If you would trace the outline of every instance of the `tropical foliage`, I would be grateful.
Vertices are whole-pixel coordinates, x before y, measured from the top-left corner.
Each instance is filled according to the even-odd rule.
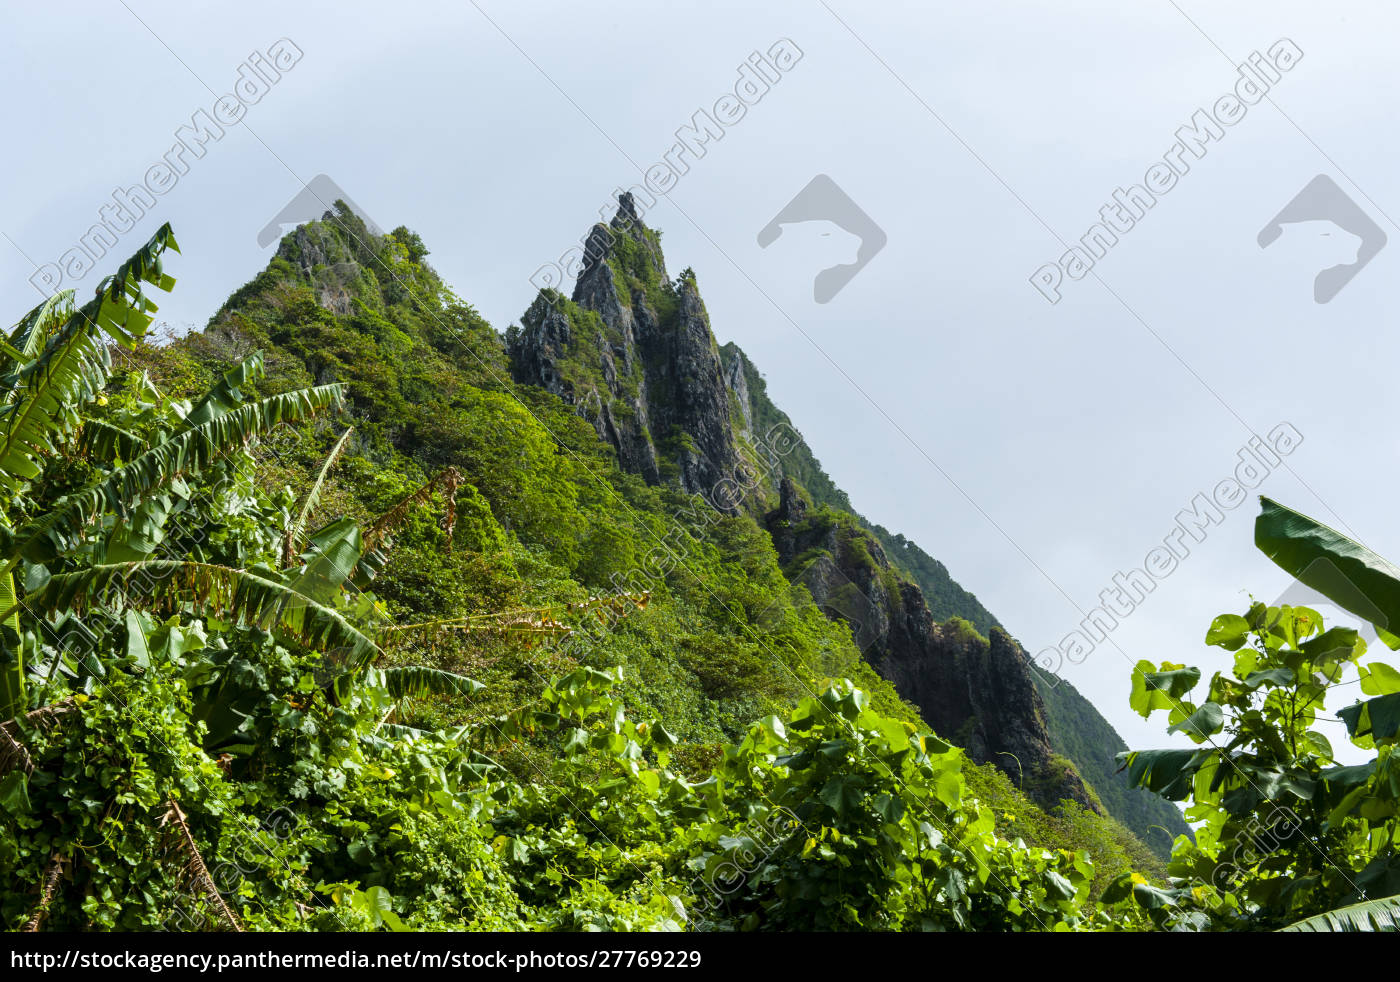
[[[1173,800],[1188,799],[1204,833],[1179,839],[1168,871],[1116,824],[1080,807],[1041,811],[1004,777],[933,734],[862,658],[844,624],[826,619],[783,575],[769,538],[749,516],[723,516],[672,486],[651,487],[621,471],[591,428],[552,395],[510,384],[500,337],[431,273],[421,241],[403,228],[379,238],[346,212],[290,234],[268,270],[235,295],[204,332],[159,347],[144,340],[173,238],[165,227],[84,306],[60,295],[26,315],[0,346],[0,866],[5,929],[444,930],[1100,930],[1144,928],[1371,927],[1393,924],[1392,851],[1396,677],[1347,630],[1322,631],[1312,612],[1263,608],[1212,625],[1210,641],[1238,652],[1235,676],[1218,676],[1200,705],[1185,702],[1200,677],[1179,666],[1145,667],[1132,699],[1204,745],[1129,757],[1133,779]],[[1286,569],[1324,554],[1387,605],[1387,565],[1322,535],[1301,519],[1260,524]],[[1337,766],[1312,721],[1348,666],[1358,666],[1366,702],[1339,711],[1354,740],[1378,752],[1368,770]],[[1288,805],[1299,823],[1271,852],[1241,853],[1251,825]],[[1213,881],[1228,862],[1238,879]]]
[[[1108,900],[1131,892],[1158,924],[1192,928],[1277,929],[1299,920],[1298,929],[1393,929],[1396,895],[1400,893],[1400,856],[1396,844],[1400,773],[1393,751],[1400,732],[1400,673],[1386,660],[1368,655],[1366,642],[1355,628],[1325,626],[1317,610],[1300,606],[1272,606],[1255,602],[1242,614],[1222,614],[1211,623],[1205,642],[1235,653],[1233,672],[1216,672],[1199,704],[1190,698],[1201,682],[1201,671],[1181,664],[1140,662],[1134,674],[1131,703],[1143,716],[1167,711],[1170,732],[1184,734],[1201,747],[1130,752],[1120,755],[1135,782],[1171,800],[1190,802],[1186,815],[1195,823],[1195,843],[1179,838],[1168,869],[1172,885],[1163,889],[1121,878],[1104,894]],[[1256,544],[1277,564],[1340,607],[1369,621],[1389,646],[1400,644],[1385,627],[1400,616],[1400,570],[1340,533],[1266,498],[1256,525]],[[1328,724],[1357,747],[1376,755],[1366,763],[1339,764]],[[1354,684],[1366,698],[1327,712],[1327,697]]]

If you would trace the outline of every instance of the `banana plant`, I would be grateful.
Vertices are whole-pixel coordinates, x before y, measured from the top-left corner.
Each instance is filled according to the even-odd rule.
[[[27,708],[24,658],[14,572],[20,558],[10,531],[10,517],[24,507],[24,491],[42,474],[46,461],[57,453],[57,444],[81,426],[80,408],[101,396],[112,366],[108,340],[130,348],[147,330],[158,307],[143,293],[146,284],[168,292],[175,281],[163,271],[162,255],[167,248],[180,251],[168,223],[111,276],[102,281],[93,299],[77,308],[71,289],[54,295],[26,314],[9,334],[0,352],[0,489],[5,499],[0,506],[0,636],[0,719],[8,719]]]
[[[94,299],[76,308],[71,290],[45,301],[22,318],[0,346],[0,552],[0,721],[28,709],[26,652],[37,651],[45,620],[108,605],[162,605],[187,599],[248,623],[283,630],[307,643],[332,645],[351,651],[359,664],[371,661],[379,649],[331,606],[303,594],[277,576],[200,560],[159,549],[175,500],[191,483],[229,466],[227,461],[280,425],[297,423],[343,403],[343,387],[334,383],[249,401],[244,390],[263,373],[260,354],[235,366],[196,403],[168,403],[175,417],[142,438],[91,413],[104,402],[112,365],[110,344],[133,348],[146,333],[157,307],[143,292],[148,285],[168,292],[175,281],[163,271],[162,253],[178,247],[167,224],[100,286]],[[76,449],[98,468],[96,479],[40,507],[29,493],[51,467],[65,467],[65,453]],[[24,583],[15,582],[23,565]]]
[[[1400,886],[1400,754],[1400,671],[1352,627],[1325,626],[1318,611],[1302,605],[1255,603],[1242,614],[1222,614],[1211,623],[1204,641],[1234,654],[1232,670],[1215,672],[1204,700],[1193,704],[1191,693],[1202,681],[1201,671],[1184,665],[1137,663],[1130,704],[1145,717],[1155,710],[1169,712],[1169,731],[1186,735],[1199,747],[1124,752],[1118,755],[1132,783],[1172,800],[1190,802],[1186,817],[1196,823],[1195,841],[1178,838],[1169,869],[1177,885],[1170,891],[1133,889],[1132,895],[1160,925],[1307,930],[1393,929]],[[1375,635],[1391,649],[1400,646],[1400,569],[1352,538],[1265,497],[1255,527],[1255,545],[1295,579],[1375,628]],[[1353,745],[1376,753],[1366,764],[1339,764],[1324,720],[1340,721]],[[1362,697],[1328,715],[1327,698],[1340,686],[1358,682]]]

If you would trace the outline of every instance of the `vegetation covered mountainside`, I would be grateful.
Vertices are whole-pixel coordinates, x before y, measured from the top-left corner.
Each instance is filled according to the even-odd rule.
[[[993,762],[1044,806],[1053,807],[1065,798],[1119,816],[1165,857],[1175,836],[1188,830],[1174,807],[1127,788],[1126,779],[1096,753],[1084,753],[1084,763],[1064,749],[1086,750],[1109,724],[1091,707],[1083,720],[1072,714],[1055,714],[1064,735],[1052,734],[1025,652],[1002,632],[994,617],[919,546],[866,521],[829,477],[792,421],[770,399],[761,373],[734,343],[718,347],[692,269],[670,279],[657,232],[640,221],[630,196],[623,194],[614,221],[591,230],[587,258],[571,298],[544,291],[507,339],[515,380],[546,389],[574,408],[616,452],[619,465],[651,483],[672,483],[704,497],[715,509],[759,517],[773,536],[786,577],[803,584],[826,613],[847,621],[863,654],[937,732],[948,735],[980,762]],[[971,626],[938,628],[954,620]]]
[[[8,930],[1255,930],[1395,927],[1400,918],[1395,745],[1400,739],[1400,674],[1350,627],[1324,628],[1315,610],[1259,605],[1214,619],[1204,640],[1235,654],[1201,696],[1199,669],[1140,661],[1131,674],[1130,706],[1197,744],[1117,754],[1133,785],[1186,805],[1198,834],[1177,837],[1167,867],[1110,816],[1055,746],[1022,650],[1002,629],[934,617],[921,589],[852,512],[812,500],[795,430],[754,431],[755,403],[710,336],[692,274],[665,280],[654,232],[591,267],[593,300],[542,296],[508,343],[440,282],[413,232],[373,235],[345,208],[286,236],[267,269],[234,295],[203,331],[164,347],[145,342],[176,239],[166,225],[83,304],[64,291],[22,316],[0,345],[0,877],[0,923]],[[1255,539],[1271,560],[1345,606],[1366,607],[1316,569],[1341,569],[1400,621],[1400,581],[1390,563],[1307,517],[1265,500]],[[1340,766],[1317,722],[1330,688],[1367,696],[1335,709],[1352,745],[1375,753],[1364,765]],[[1015,770],[975,762],[1017,748]],[[544,385],[519,380],[532,363]]]

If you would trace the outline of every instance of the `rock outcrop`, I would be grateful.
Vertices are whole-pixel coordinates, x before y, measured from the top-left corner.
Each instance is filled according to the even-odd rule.
[[[657,234],[640,222],[630,195],[621,195],[619,211],[610,224],[594,226],[586,242],[585,261],[571,297],[542,291],[508,340],[515,380],[543,387],[571,404],[616,451],[621,466],[652,483],[671,481],[729,512],[747,508],[763,518],[764,501],[778,504],[764,519],[789,578],[804,583],[825,613],[846,620],[868,661],[920,710],[932,729],[963,747],[979,762],[993,762],[1042,802],[1051,805],[1066,797],[1097,809],[1097,802],[1072,767],[1052,753],[1042,702],[1021,647],[997,627],[985,638],[959,618],[937,623],[919,586],[890,562],[878,540],[854,514],[804,444],[769,456],[777,465],[767,489],[740,503],[713,493],[718,484],[742,470],[746,456],[781,415],[750,382],[760,377],[735,346],[718,349],[692,272],[669,278]],[[814,507],[798,482],[811,482],[834,507]]]
[[[1045,711],[1022,647],[998,627],[985,638],[959,617],[940,624],[933,619],[920,588],[892,567],[877,539],[849,516],[829,510],[813,510],[791,478],[780,482],[780,504],[765,520],[785,570],[810,591],[816,604],[830,615],[847,621],[867,660],[914,705],[936,733],[964,748],[975,761],[994,763],[1041,802],[1052,806],[1064,797],[1099,811],[1099,805],[1078,774],[1054,758],[1045,722]]]
[[[639,221],[630,194],[621,195],[619,212],[609,225],[596,225],[587,239],[585,262],[570,299],[543,291],[522,319],[521,330],[509,339],[515,379],[547,388],[575,407],[617,451],[620,465],[654,483],[673,477],[684,490],[702,494],[727,511],[733,508],[712,493],[722,480],[733,475],[740,462],[733,411],[748,401],[734,399],[694,276],[687,270],[673,281],[668,277],[657,234]]]

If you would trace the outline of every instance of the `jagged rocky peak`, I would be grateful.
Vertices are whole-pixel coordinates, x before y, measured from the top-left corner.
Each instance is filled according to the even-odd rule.
[[[726,371],[693,273],[687,270],[673,280],[668,276],[658,234],[643,223],[630,193],[618,195],[619,209],[610,223],[594,225],[586,240],[584,264],[570,299],[543,290],[522,319],[521,330],[510,337],[511,367],[517,381],[542,386],[573,406],[617,452],[621,466],[651,482],[674,481],[687,491],[703,494],[723,510],[736,510],[736,505],[712,493],[741,463],[736,430],[746,430],[747,389],[741,372]]]
[[[352,300],[371,293],[373,307],[382,305],[382,296],[376,279],[365,272],[364,261],[382,242],[382,237],[370,232],[354,213],[327,210],[320,220],[300,225],[283,237],[276,252],[276,257],[286,261],[299,271],[303,279],[312,287],[321,306],[340,316],[352,313]]]

